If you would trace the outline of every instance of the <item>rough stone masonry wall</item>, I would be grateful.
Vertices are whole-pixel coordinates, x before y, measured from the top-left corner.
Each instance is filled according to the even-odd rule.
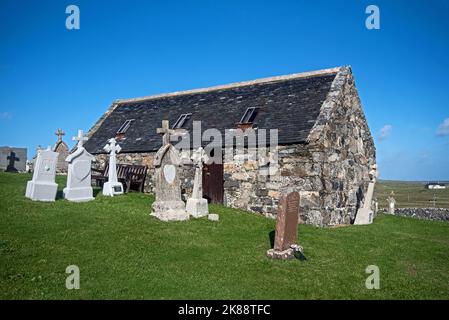
[[[445,208],[396,208],[395,211],[395,215],[420,219],[443,221],[449,222],[449,209]]]
[[[310,143],[278,147],[278,166],[268,176],[262,173],[268,169],[260,165],[266,163],[267,159],[255,159],[251,152],[244,156],[235,156],[233,160],[224,164],[225,194],[225,205],[260,213],[268,217],[275,217],[280,194],[288,190],[295,190],[300,192],[300,222],[320,226],[348,224],[353,220],[358,209],[363,203],[364,194],[368,187],[370,165],[375,164],[375,147],[362,110],[350,69],[345,69],[337,77],[316,126],[309,135]]]

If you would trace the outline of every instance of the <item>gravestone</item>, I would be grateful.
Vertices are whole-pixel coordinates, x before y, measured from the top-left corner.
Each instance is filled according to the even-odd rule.
[[[120,152],[121,148],[116,142],[115,138],[108,139],[108,144],[105,145],[103,149],[110,154],[109,157],[108,181],[103,185],[103,195],[107,196],[111,196],[123,194],[123,187],[122,183],[118,182],[117,176],[116,165],[116,154]]]
[[[37,157],[40,151],[43,150],[42,146],[40,145],[38,145],[36,149],[36,152],[34,156],[31,161],[31,164],[30,168],[31,172],[34,172],[34,169],[36,162]]]
[[[95,160],[94,156],[88,153],[83,146],[84,142],[88,140],[84,135],[83,131],[79,129],[77,137],[73,137],[73,140],[78,141],[76,150],[66,158],[68,165],[67,187],[63,189],[64,198],[70,201],[80,202],[93,200],[93,190],[91,186],[91,162]]]
[[[390,214],[394,215],[395,213],[395,205],[396,201],[394,197],[394,193],[395,192],[391,191],[390,195],[387,199],[388,207],[388,214]]]
[[[175,134],[174,130],[169,129],[169,123],[165,119],[162,123],[162,128],[157,128],[157,133],[162,134],[163,145],[158,151],[155,156],[154,164],[155,168],[155,195],[156,199],[152,206],[153,212],[150,214],[163,221],[181,221],[189,219],[189,215],[185,209],[185,205],[181,198],[181,191],[180,170],[182,166],[182,162],[178,151],[174,146],[170,144],[170,135]]]
[[[274,248],[267,250],[267,256],[274,259],[290,259],[294,257],[295,252],[302,251],[302,247],[296,244],[299,213],[299,202],[300,198],[299,193],[295,191],[281,197],[278,208],[274,244]]]
[[[201,147],[196,150],[194,150],[191,158],[193,162],[196,167],[195,170],[194,185],[192,195],[192,197],[187,200],[186,209],[188,213],[194,217],[202,217],[208,215],[208,200],[203,198],[202,177],[203,166],[203,162],[207,162],[209,158],[202,147]]]
[[[53,152],[54,151],[59,153],[56,169],[57,174],[58,173],[63,174],[67,173],[68,167],[68,163],[67,165],[66,159],[69,154],[69,150],[68,146],[62,139],[62,137],[66,134],[59,128],[55,133],[55,134],[58,138],[57,142],[56,143],[53,148]]]
[[[372,224],[374,216],[373,203],[374,188],[378,177],[377,166],[373,165],[369,173],[370,178],[370,182],[369,182],[367,191],[365,195],[363,207],[358,209],[354,222],[355,225],[361,225]]]
[[[38,154],[35,163],[35,169],[33,173],[33,177],[31,181],[28,181],[25,196],[33,200],[44,201],[55,201],[58,186],[55,182],[56,166],[58,155],[59,154],[53,151],[48,146],[47,150],[41,150]]]
[[[0,169],[9,172],[26,172],[27,150],[26,148],[6,147],[0,147]]]

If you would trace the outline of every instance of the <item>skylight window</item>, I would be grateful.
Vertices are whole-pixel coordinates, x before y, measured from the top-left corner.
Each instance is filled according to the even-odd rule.
[[[244,124],[247,123],[252,123],[254,120],[257,114],[258,108],[254,107],[251,107],[247,109],[244,114],[240,121],[240,123]]]
[[[132,123],[135,119],[129,119],[125,121],[122,125],[117,132],[117,134],[125,134],[131,125]]]
[[[190,120],[190,118],[192,114],[190,113],[186,114],[182,114],[175,123],[172,128],[175,129],[179,129],[183,127],[186,123],[189,118]]]

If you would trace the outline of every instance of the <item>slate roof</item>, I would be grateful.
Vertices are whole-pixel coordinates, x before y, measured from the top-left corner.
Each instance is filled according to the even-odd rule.
[[[161,136],[155,130],[161,126],[161,121],[168,119],[171,127],[182,113],[193,113],[184,128],[188,130],[192,129],[192,121],[201,120],[202,130],[213,128],[219,129],[224,136],[224,129],[237,128],[237,124],[248,107],[259,107],[254,123],[260,129],[278,129],[279,144],[305,143],[310,131],[315,123],[335,77],[339,69],[335,68],[309,73],[263,79],[211,88],[201,89],[120,101],[114,107],[111,113],[104,118],[98,129],[92,130],[90,138],[84,145],[89,152],[95,154],[104,153],[103,148],[109,138],[115,137],[117,131],[127,119],[135,119],[126,133],[124,139],[119,142],[123,152],[145,152],[156,151],[161,147],[162,141]]]

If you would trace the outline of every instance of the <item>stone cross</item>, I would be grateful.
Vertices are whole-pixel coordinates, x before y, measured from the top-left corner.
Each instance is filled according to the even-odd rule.
[[[203,167],[203,163],[208,161],[209,160],[209,156],[208,158],[207,154],[202,147],[200,147],[196,150],[194,150],[191,158],[193,162],[198,168],[202,169]]]
[[[203,162],[208,162],[209,158],[202,147],[197,148],[199,149],[193,151],[193,154],[191,158],[196,167],[195,171],[194,184],[192,195],[187,201],[186,209],[188,213],[194,217],[200,217],[208,215],[208,204],[207,199],[203,199],[202,178]]]
[[[6,171],[11,172],[15,172],[18,170],[15,167],[15,162],[20,160],[17,156],[16,158],[16,153],[13,151],[11,151],[9,156],[7,156],[7,160],[9,160],[9,163],[7,167]]]
[[[297,231],[299,215],[299,205],[300,197],[298,192],[294,191],[286,195],[283,195],[280,200],[278,209],[274,244],[274,248],[267,251],[267,256],[274,259],[289,259],[293,258],[296,251],[302,251],[302,248],[296,244],[297,238]]]
[[[84,136],[84,134],[83,130],[78,130],[78,136],[72,138],[73,141],[78,141],[77,146],[78,148],[82,148],[84,143],[84,142],[88,140],[88,137]]]
[[[58,128],[58,129],[55,133],[56,136],[57,134],[58,138],[57,142],[58,142],[62,141],[62,137],[66,134],[61,130],[63,129]]]
[[[118,182],[117,176],[116,165],[116,154],[120,152],[121,148],[116,142],[115,138],[108,139],[108,144],[105,145],[103,149],[110,154],[109,158],[109,162],[108,181],[103,186],[103,195],[110,196],[118,195],[119,194],[123,194],[123,187],[122,183]]]
[[[162,146],[164,146],[170,144],[170,135],[174,134],[176,131],[172,129],[169,128],[169,121],[167,120],[162,120],[162,128],[157,128],[157,133],[163,135],[162,138],[163,142]]]
[[[182,163],[178,150],[170,143],[170,134],[174,134],[174,130],[169,129],[169,122],[166,120],[162,120],[162,128],[157,129],[157,133],[162,134],[163,144],[156,154],[154,159],[155,175],[154,173],[155,197],[155,201],[152,205],[153,211],[151,215],[163,221],[181,221],[189,219],[189,215],[185,209],[185,204],[182,200],[181,195],[181,178],[180,178]]]

